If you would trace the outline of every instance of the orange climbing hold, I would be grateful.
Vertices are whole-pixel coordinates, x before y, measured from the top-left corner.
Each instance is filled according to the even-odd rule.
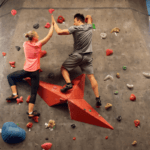
[[[7,54],[4,52],[2,52],[2,55],[5,56]]]
[[[17,14],[17,12],[14,8],[11,12],[11,13],[13,16]]]
[[[49,9],[49,13],[52,14],[54,10],[55,11],[54,9],[53,9]]]
[[[57,22],[59,23],[63,23],[65,20],[66,19],[62,17],[64,16],[58,16]]]
[[[134,120],[134,123],[137,128],[140,124],[140,121],[138,120]]]
[[[109,49],[106,50],[106,55],[108,56],[113,54],[113,50]]]
[[[133,141],[132,145],[135,146],[137,143],[137,141]]]
[[[43,57],[47,54],[46,50],[41,50],[41,54],[40,52],[41,56],[40,55],[41,59]]]
[[[26,100],[27,103],[29,103],[31,96],[29,95]]]
[[[131,101],[135,101],[136,100],[136,96],[133,94],[131,94],[130,99]]]
[[[105,139],[108,139],[108,136],[106,136]]]
[[[50,26],[51,26],[49,22],[47,22],[45,26],[45,28],[50,28]]]
[[[23,102],[23,97],[21,95],[21,97],[16,99],[17,103],[18,104]]]
[[[30,122],[25,126],[28,128],[32,128],[33,124],[34,123]]]
[[[105,107],[105,109],[108,109],[113,106],[111,105],[113,104],[107,103]]]
[[[52,147],[52,143],[45,143],[41,145],[41,149],[42,148],[46,150],[48,150]]]

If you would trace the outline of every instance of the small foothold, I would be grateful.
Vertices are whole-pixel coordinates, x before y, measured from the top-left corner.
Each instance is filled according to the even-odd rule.
[[[95,24],[92,24],[94,30],[95,28],[96,30]]]
[[[148,78],[150,78],[150,73],[147,73],[143,72],[143,75]]]
[[[53,120],[49,120],[47,128],[48,127],[49,129],[49,127],[52,128],[55,126],[55,121]]]
[[[19,125],[18,122],[17,125]]]
[[[21,97],[16,99],[18,105],[19,104],[23,102],[23,97],[21,95]]]
[[[114,32],[119,33],[120,29],[116,27],[112,29],[110,33]]]
[[[116,92],[113,94],[118,95],[118,91],[114,91]]]
[[[2,55],[5,56],[7,54],[4,52],[2,52]]]
[[[62,16],[58,16],[57,22],[59,23],[63,23],[65,20],[66,19]]]
[[[12,11],[11,9],[11,13],[13,16],[17,14],[17,12],[14,8]]]
[[[45,28],[50,28],[50,26],[51,26],[49,22],[47,22],[45,26]]]
[[[106,56],[109,56],[113,54],[113,50],[111,49],[106,49]]]
[[[39,28],[39,24],[37,24],[39,23],[35,24],[34,23],[33,28],[38,29]]]
[[[76,140],[76,137],[73,137],[73,140]]]
[[[106,136],[105,139],[108,139],[108,136]]]
[[[105,39],[107,36],[107,34],[105,33],[101,33],[100,35],[102,39]]]
[[[122,119],[121,115],[120,117],[119,115],[116,119],[120,122]]]
[[[123,70],[126,70],[128,68],[125,66],[123,66]]]
[[[89,111],[91,112],[90,108]]]
[[[45,149],[43,150],[48,150],[52,147],[52,143],[45,143],[41,145],[41,148]]]
[[[137,141],[133,141],[132,145],[135,146],[137,143]]]
[[[134,120],[134,123],[136,127],[140,126],[140,121],[138,120]]]
[[[128,84],[127,84],[127,86],[130,90],[131,89],[135,86]]]
[[[49,13],[52,14],[54,10],[55,11],[54,9],[53,9],[49,9]]]
[[[34,123],[30,122],[29,123],[28,122],[26,126],[28,129],[32,128],[33,124]]]
[[[2,129],[0,129],[0,133],[2,133]]]
[[[113,104],[107,103],[105,107],[105,109],[108,109],[113,106],[111,105]]]
[[[113,80],[113,77],[110,75],[107,75],[104,79],[105,82],[108,78],[109,79]]]
[[[18,51],[21,49],[19,46],[15,46]]]
[[[131,94],[130,99],[131,101],[135,101],[136,100],[136,96],[133,94]]]
[[[54,76],[54,73],[49,73],[48,76],[48,78],[52,78],[53,80]]]
[[[116,75],[117,78],[120,78],[120,74],[118,72]]]
[[[72,124],[71,127],[74,128],[76,127],[75,124]]]

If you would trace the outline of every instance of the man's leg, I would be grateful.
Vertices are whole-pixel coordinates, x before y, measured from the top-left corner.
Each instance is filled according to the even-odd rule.
[[[62,65],[61,70],[61,72],[63,77],[66,82],[67,83],[71,83],[70,77],[68,72]]]

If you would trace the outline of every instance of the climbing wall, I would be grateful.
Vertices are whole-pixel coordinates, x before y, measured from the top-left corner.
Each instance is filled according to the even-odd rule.
[[[150,50],[148,28],[148,13],[145,0],[96,0],[92,1],[88,0],[62,0],[53,0],[49,1],[45,0],[8,0],[0,9],[0,70],[0,129],[5,122],[13,122],[26,131],[26,140],[18,144],[6,144],[0,136],[0,150],[40,150],[43,143],[49,142],[53,144],[51,150],[92,150],[97,150],[101,149],[106,150],[129,150],[134,148],[131,143],[135,140],[137,141],[136,150],[148,149],[149,145],[149,125],[150,87],[150,80],[141,74],[150,70],[149,60]],[[95,98],[89,80],[85,78],[84,98],[88,104],[94,108],[104,119],[114,127],[114,131],[109,129],[77,121],[71,119],[67,104],[63,104],[55,106],[49,107],[42,98],[38,94],[36,99],[35,109],[41,113],[38,124],[28,119],[26,112],[28,109],[28,105],[25,101],[31,90],[30,85],[24,80],[17,84],[19,96],[23,96],[24,102],[20,105],[16,103],[7,103],[5,99],[11,94],[11,90],[8,84],[7,75],[12,72],[22,69],[25,59],[23,49],[23,43],[26,39],[23,34],[33,29],[33,25],[39,23],[39,29],[34,29],[39,35],[40,39],[44,38],[50,29],[43,28],[48,21],[51,25],[50,13],[48,11],[49,8],[55,8],[54,15],[55,21],[60,14],[66,19],[65,24],[58,24],[61,29],[69,28],[73,23],[73,18],[76,13],[81,13],[85,15],[91,15],[96,28],[93,32],[92,47],[93,45],[93,59],[94,73],[97,80],[102,101],[101,108],[95,108]],[[54,31],[53,35],[49,42],[41,48],[47,51],[47,55],[41,59],[41,69],[44,71],[40,73],[40,80],[52,84],[63,86],[65,83],[60,71],[60,67],[64,61],[73,50],[73,39],[71,35],[60,36]],[[56,126],[54,130],[45,129],[45,125],[50,119],[55,120]],[[80,68],[75,68],[70,74],[72,80],[82,74]],[[109,32],[117,26],[121,31],[117,34]],[[30,132],[27,128],[26,124],[31,121],[34,124]],[[113,49],[113,54],[106,57],[106,49]],[[107,103],[112,103],[112,108],[108,110],[104,109]],[[100,33],[107,33],[107,39],[101,39]],[[130,101],[130,94],[136,95],[136,101]],[[11,68],[9,61],[16,61],[15,68]],[[140,127],[135,127],[134,120],[140,120]],[[114,79],[103,81],[107,75],[111,75]],[[131,84],[135,87],[131,90],[127,88],[126,84]],[[18,11],[14,17],[11,13],[12,8]],[[48,78],[48,73],[54,73],[54,78]],[[20,52],[16,50],[15,46],[21,46]],[[119,123],[116,119],[119,116],[123,117]],[[120,73],[120,78],[116,78],[116,73]],[[71,128],[72,123],[76,125],[76,128]],[[1,52],[7,52],[4,58]],[[118,91],[117,96],[113,93]],[[127,69],[123,70],[124,65]],[[108,135],[108,139],[104,138]],[[76,136],[76,140],[72,139]]]

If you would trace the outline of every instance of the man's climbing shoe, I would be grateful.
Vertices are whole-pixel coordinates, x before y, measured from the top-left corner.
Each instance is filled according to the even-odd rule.
[[[29,117],[29,113],[27,112],[29,120],[30,119],[35,116],[40,116],[40,112],[39,114],[36,110],[31,113],[33,114],[30,114],[31,115],[33,116],[30,116]]]
[[[61,88],[61,92],[65,93],[67,91],[71,89],[72,89],[73,85],[72,87],[72,83],[68,83],[70,84],[66,83],[68,84],[62,89]]]
[[[12,95],[7,98],[6,97],[7,102],[9,102],[13,100],[15,100],[20,97],[17,96],[16,98],[12,93]]]
[[[96,98],[96,107],[98,108],[102,105],[101,102],[100,97],[98,98]]]

